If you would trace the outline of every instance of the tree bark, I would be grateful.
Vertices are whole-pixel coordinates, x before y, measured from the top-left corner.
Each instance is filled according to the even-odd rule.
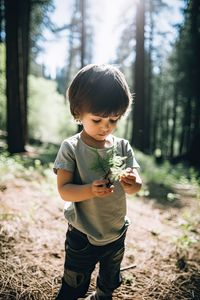
[[[4,13],[4,0],[0,0],[0,43],[2,43],[4,39],[3,38],[3,34],[2,36],[3,31],[3,27]]]
[[[133,121],[132,136],[131,143],[137,148],[142,151],[144,151],[144,147],[145,141],[144,142],[145,116],[145,87],[144,83],[145,71],[144,62],[145,58],[144,51],[144,29],[145,21],[144,4],[144,0],[140,0],[142,1],[138,1],[137,7],[136,18],[136,49],[135,72],[135,99],[133,109]]]
[[[175,142],[176,128],[177,113],[177,109],[178,99],[177,92],[175,89],[174,94],[173,110],[173,114],[172,118],[173,122],[171,134],[170,152],[170,157],[173,158],[174,154],[174,146]]]
[[[81,67],[82,69],[85,65],[85,61],[86,51],[85,47],[86,45],[85,46],[86,40],[86,30],[85,26],[86,18],[86,0],[82,0],[81,3]]]
[[[145,100],[145,122],[144,141],[144,146],[145,152],[149,153],[152,152],[152,136],[151,138],[152,132],[151,128],[152,126],[152,75],[153,77],[152,68],[152,62],[153,42],[154,30],[153,9],[153,4],[151,0],[149,3],[150,7],[149,8],[149,23],[150,21],[149,28],[150,26],[149,33],[149,39],[148,60],[148,67],[147,82],[146,87],[147,87],[146,91]]]
[[[6,81],[7,103],[7,137],[8,149],[10,153],[17,153],[24,152],[27,138],[27,82],[28,68],[29,46],[29,32],[30,10],[30,1],[16,0],[5,1],[6,38]]]
[[[85,65],[86,49],[86,30],[85,26],[86,18],[86,0],[82,0],[80,3],[81,21],[81,40],[80,51],[81,67],[82,69]],[[78,132],[82,131],[83,127],[82,125],[78,125]]]

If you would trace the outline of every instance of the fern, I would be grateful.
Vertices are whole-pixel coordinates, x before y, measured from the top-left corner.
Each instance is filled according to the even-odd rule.
[[[115,147],[114,149],[108,150],[106,155],[103,158],[96,149],[94,150],[96,154],[96,160],[93,161],[91,168],[93,170],[102,172],[106,175],[104,175],[104,179],[108,179],[109,180],[109,184],[107,185],[111,185],[114,180],[118,180],[120,176],[124,173],[125,169],[126,166],[125,161],[127,157],[122,157],[117,154],[116,149]]]

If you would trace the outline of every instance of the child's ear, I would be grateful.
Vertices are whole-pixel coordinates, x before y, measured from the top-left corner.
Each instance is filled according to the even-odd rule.
[[[76,109],[74,111],[74,118],[77,119],[75,120],[80,119],[80,111]]]
[[[74,112],[74,117],[77,124],[81,124],[81,115],[80,111],[76,110]]]

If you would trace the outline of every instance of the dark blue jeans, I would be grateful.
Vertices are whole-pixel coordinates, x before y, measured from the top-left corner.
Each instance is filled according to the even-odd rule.
[[[87,236],[70,225],[69,226],[66,236],[65,247],[66,254],[65,258],[64,273],[62,280],[62,285],[57,297],[56,300],[74,300],[84,296],[87,292],[90,283],[91,275],[97,263],[99,262],[99,272],[97,280],[97,291],[98,299],[102,299],[108,300],[112,299],[112,294],[115,289],[120,286],[121,282],[120,269],[121,262],[124,254],[124,242],[126,234],[125,232],[118,240],[103,246],[95,246],[89,243]]]

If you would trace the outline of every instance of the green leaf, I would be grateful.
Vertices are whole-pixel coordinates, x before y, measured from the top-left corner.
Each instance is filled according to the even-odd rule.
[[[126,165],[125,161],[127,157],[122,157],[117,154],[116,148],[114,148],[112,149],[107,151],[106,155],[103,157],[99,154],[98,150],[94,150],[96,154],[96,160],[93,161],[91,168],[92,170],[99,171],[105,173],[104,178],[108,178],[107,177],[113,180],[118,180],[121,174],[124,173],[125,167],[126,169]]]

